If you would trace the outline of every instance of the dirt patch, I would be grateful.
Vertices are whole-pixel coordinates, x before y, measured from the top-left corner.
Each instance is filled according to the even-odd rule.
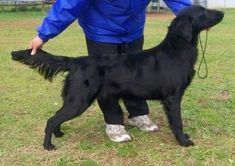
[[[34,27],[39,24],[40,24],[40,19],[27,19],[23,20],[25,19],[17,20],[9,19],[7,20],[1,20],[0,23],[0,27],[12,27],[10,26],[19,27]]]
[[[0,92],[7,91],[9,88],[9,86],[1,85],[0,86]]]
[[[207,100],[205,98],[201,97],[197,99],[197,103],[201,105],[206,105],[207,104]]]
[[[222,91],[217,95],[221,98],[219,99],[226,100],[231,99],[231,95],[228,90],[224,90]]]
[[[227,100],[231,99],[231,95],[228,90],[223,90],[219,92],[218,92],[216,96],[217,99],[222,100]]]
[[[28,146],[23,146],[19,148],[16,149],[16,152],[19,153],[23,154],[27,154],[39,156],[45,157],[43,156],[56,156],[61,154],[61,151],[59,150],[52,151],[48,151],[44,150],[42,146],[40,145],[36,146],[38,145],[26,145]]]

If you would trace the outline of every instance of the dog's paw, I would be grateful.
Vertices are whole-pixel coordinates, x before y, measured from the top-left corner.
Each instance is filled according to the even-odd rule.
[[[189,135],[185,133],[184,135],[186,139],[189,139],[191,137]]]
[[[57,132],[54,132],[55,137],[61,137],[65,134],[61,131]]]
[[[52,150],[56,150],[56,147],[52,144],[44,144],[43,146],[45,150],[52,151]]]
[[[188,140],[181,141],[178,143],[182,146],[189,147],[190,146],[194,146],[193,140],[192,142],[190,139],[186,139]]]
[[[193,141],[190,140],[190,136],[189,135],[185,133],[186,134],[182,134],[179,138],[178,136],[178,139],[177,139],[180,145],[183,146],[187,147],[190,146],[194,146],[194,145]]]

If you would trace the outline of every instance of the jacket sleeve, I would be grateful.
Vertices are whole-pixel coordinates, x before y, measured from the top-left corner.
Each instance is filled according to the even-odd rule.
[[[191,0],[164,0],[164,1],[168,7],[169,7],[171,11],[173,11],[176,16],[183,8],[184,8],[188,6],[192,5],[192,4]]]
[[[38,36],[45,42],[51,38],[52,38],[59,34],[75,20],[78,18],[81,13],[87,9],[91,0],[56,0],[56,1],[52,6],[49,11],[47,16],[43,19],[42,23],[37,27]]]

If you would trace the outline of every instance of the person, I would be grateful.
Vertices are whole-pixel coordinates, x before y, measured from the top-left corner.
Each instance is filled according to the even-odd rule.
[[[145,10],[150,0],[56,0],[54,4],[51,7],[47,15],[37,29],[37,36],[30,41],[29,48],[32,49],[31,55],[34,55],[38,49],[42,47],[48,40],[53,38],[58,35],[70,25],[74,21],[77,19],[85,34],[88,53],[88,55],[92,57],[105,56],[113,56],[116,54],[127,54],[142,50],[144,38],[143,33],[145,21]],[[106,133],[111,140],[117,142],[129,141],[131,138],[125,130],[123,116],[123,112],[120,106],[114,107],[112,99],[108,99],[98,98],[97,100],[100,108],[103,113],[106,126]],[[148,116],[149,112],[146,101],[142,100],[124,100],[123,102],[129,113],[128,120],[129,125],[135,126],[145,131],[149,132],[158,130],[157,125],[152,122]],[[191,5],[191,0],[164,0],[167,6],[176,14],[185,7]]]

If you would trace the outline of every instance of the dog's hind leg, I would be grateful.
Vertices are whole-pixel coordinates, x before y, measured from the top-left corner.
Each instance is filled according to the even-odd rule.
[[[62,137],[64,134],[64,132],[62,132],[60,126],[61,128],[61,125],[57,125],[59,126],[55,127],[54,132],[55,137]]]
[[[164,104],[165,111],[167,115],[170,127],[172,131],[175,136],[176,140],[178,141],[181,146],[190,146],[195,144],[190,140],[188,135],[183,133],[183,126],[181,116],[181,107],[180,109],[181,101],[181,96],[175,95],[176,96],[171,96],[164,100],[163,104]]]
[[[54,133],[58,135],[58,134],[62,134],[60,127],[61,124],[82,114],[90,105],[94,99],[96,94],[98,90],[98,82],[96,87],[89,87],[83,83],[84,82],[79,80],[70,82],[72,81],[66,82],[70,84],[65,84],[65,88],[64,101],[63,107],[53,116],[47,121],[47,125],[45,129],[45,134],[44,141],[43,145],[45,149],[50,150],[56,149],[55,148],[55,147],[51,142],[53,132]]]
[[[51,143],[52,135],[53,132],[58,132],[58,129],[60,125],[64,122],[72,119],[80,115],[86,110],[89,105],[88,103],[84,104],[80,101],[80,102],[76,100],[77,101],[75,101],[71,103],[70,102],[65,104],[64,105],[62,109],[48,120],[47,123],[47,125],[45,129],[44,145],[43,143],[44,148],[48,150],[52,150],[55,149],[55,146]]]

